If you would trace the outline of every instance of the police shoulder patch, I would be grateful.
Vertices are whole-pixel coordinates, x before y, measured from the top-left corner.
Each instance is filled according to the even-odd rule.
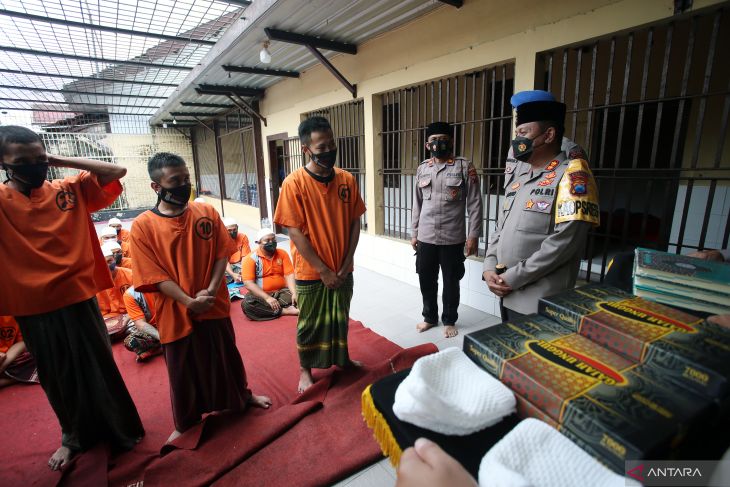
[[[600,222],[600,217],[597,186],[587,162],[583,159],[572,159],[559,183],[556,203],[555,224],[571,221],[587,221],[597,226]]]

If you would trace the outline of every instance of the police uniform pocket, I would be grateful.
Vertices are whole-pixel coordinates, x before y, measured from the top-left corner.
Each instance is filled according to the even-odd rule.
[[[525,207],[520,213],[521,213],[516,229],[520,231],[531,233],[545,234],[549,234],[552,216],[550,212],[534,211]]]
[[[418,180],[418,185],[421,190],[423,200],[427,200],[431,199],[432,188],[431,179],[430,177],[426,178],[422,178]]]
[[[444,195],[444,200],[449,201],[459,201],[463,199],[464,195],[464,186],[462,178],[446,178],[445,182]]]

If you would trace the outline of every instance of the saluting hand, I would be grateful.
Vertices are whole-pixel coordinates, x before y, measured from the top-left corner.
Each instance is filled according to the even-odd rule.
[[[486,282],[488,287],[492,293],[499,297],[504,297],[512,292],[512,288],[501,278],[493,271],[483,271],[483,277]]]

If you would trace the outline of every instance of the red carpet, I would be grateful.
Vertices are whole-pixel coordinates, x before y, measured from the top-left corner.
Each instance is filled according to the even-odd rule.
[[[164,485],[190,486],[211,484],[222,485],[326,485],[344,478],[380,457],[380,450],[360,417],[360,394],[366,385],[386,375],[410,366],[418,357],[436,351],[436,346],[428,345],[402,351],[399,347],[356,322],[351,322],[349,339],[352,358],[365,364],[364,369],[343,371],[336,368],[314,372],[318,382],[301,397],[297,397],[298,363],[295,345],[296,319],[284,318],[271,322],[251,322],[242,315],[239,305],[233,304],[232,314],[238,345],[244,359],[250,387],[257,394],[269,395],[274,403],[271,411],[252,409],[241,415],[210,416],[202,425],[185,435],[160,458],[160,448],[173,429],[166,372],[162,357],[156,357],[149,363],[138,365],[121,344],[114,344],[114,355],[141,416],[147,435],[135,450],[110,458],[108,476],[110,486],[128,486],[144,480],[145,486]],[[89,485],[104,481],[104,459],[109,456],[104,446],[80,456],[63,474],[50,471],[46,465],[49,456],[60,444],[60,428],[40,386],[17,385],[0,390],[0,415],[2,419],[3,439],[0,444],[2,486]]]

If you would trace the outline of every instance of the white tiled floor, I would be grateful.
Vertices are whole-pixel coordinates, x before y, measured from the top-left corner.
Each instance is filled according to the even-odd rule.
[[[462,348],[464,334],[499,323],[499,318],[462,304],[459,308],[459,317],[457,324],[459,336],[449,339],[443,337],[443,327],[436,327],[419,334],[415,329],[415,325],[421,321],[421,296],[418,288],[357,266],[354,275],[355,286],[350,315],[354,319],[361,321],[366,326],[404,348],[430,342],[434,343],[441,349],[453,346]],[[338,483],[336,487],[386,487],[395,485],[395,472],[388,459],[384,459],[360,471]]]

